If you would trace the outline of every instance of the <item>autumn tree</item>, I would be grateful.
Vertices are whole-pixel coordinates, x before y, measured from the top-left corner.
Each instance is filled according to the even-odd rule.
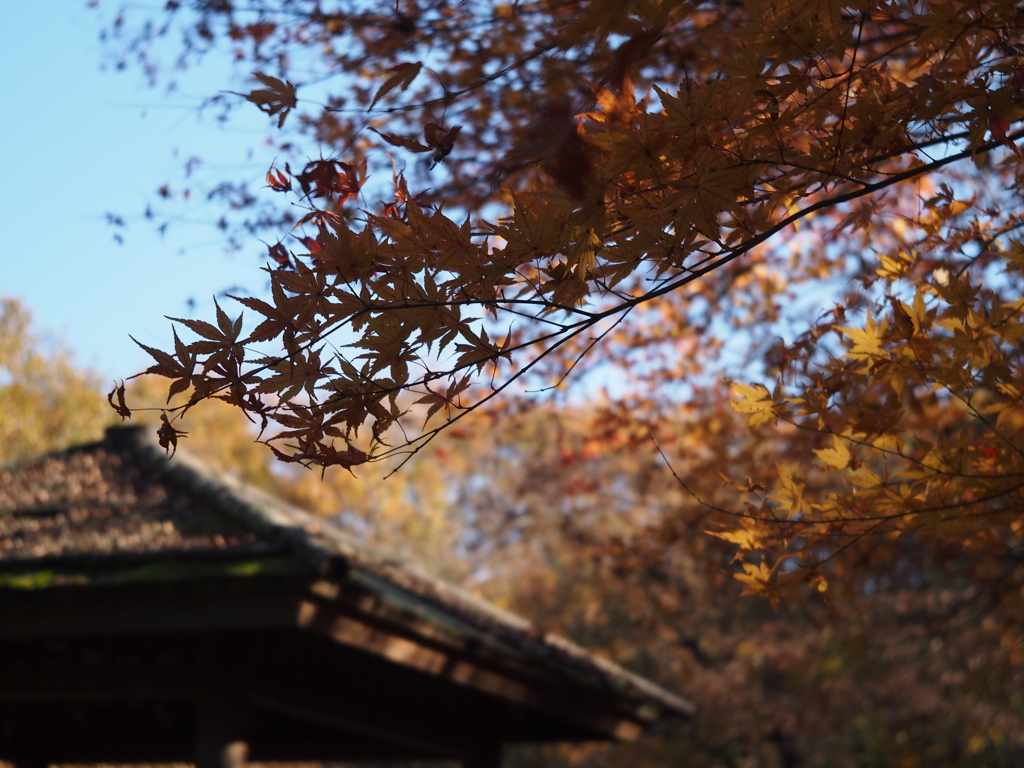
[[[694,3],[614,0],[487,3],[411,0],[392,5],[281,0],[236,7],[230,2],[167,5],[163,18],[135,26],[119,14],[111,29],[156,81],[158,39],[182,32],[186,64],[223,42],[254,75],[254,87],[215,96],[224,105],[248,103],[269,114],[272,130],[288,130],[282,153],[306,146],[309,160],[279,160],[266,172],[267,187],[294,205],[247,223],[254,232],[277,224],[280,239],[269,248],[270,297],[237,296],[249,320],[219,308],[211,320],[179,319],[170,351],[151,350],[151,372],[171,379],[170,394],[187,393],[186,405],[166,412],[162,440],[175,443],[184,411],[204,399],[219,398],[247,412],[279,459],[316,467],[353,466],[413,453],[474,408],[575,381],[586,391],[611,381],[607,418],[625,409],[655,434],[666,414],[691,405],[699,410],[723,373],[736,377],[736,406],[765,445],[799,444],[802,449],[767,456],[742,477],[731,472],[729,449],[715,458],[739,497],[717,503],[696,491],[691,472],[697,456],[665,454],[694,503],[718,510],[715,533],[740,549],[740,577],[750,592],[767,594],[798,581],[826,590],[825,564],[902,535],[1006,555],[1022,542],[1022,269],[1019,135],[1024,87],[1021,10],[1012,2],[778,2]],[[110,399],[124,416],[130,409],[117,390]],[[388,193],[367,179],[392,178]]]
[[[779,602],[779,606],[737,597],[745,585],[730,579],[727,568],[736,551],[730,541],[701,534],[717,523],[717,512],[693,505],[665,468],[644,429],[624,416],[615,424],[591,425],[591,410],[544,409],[505,421],[500,434],[477,422],[457,426],[417,457],[442,469],[464,441],[486,483],[462,482],[456,470],[450,481],[480,519],[492,521],[486,539],[500,543],[489,559],[486,593],[532,618],[543,629],[568,635],[693,698],[699,711],[694,722],[661,731],[635,745],[510,756],[510,766],[741,766],[752,768],[795,766],[947,766],[1008,768],[1024,758],[1024,720],[1015,702],[1024,676],[1017,598],[1019,558],[989,558],[979,574],[981,553],[937,546],[913,534],[877,542],[871,567],[840,561],[847,571],[825,591]],[[735,473],[753,473],[767,455],[798,455],[811,448],[796,436],[745,440],[743,420],[721,397],[708,397],[708,410],[678,414],[660,424],[660,440],[667,451],[692,457],[688,475],[692,490],[714,504],[730,504],[733,492],[718,476],[721,455],[729,453]]]
[[[19,301],[4,296],[0,301],[0,462],[6,463],[100,437],[105,423],[114,421],[103,400],[100,381],[96,376],[75,366],[70,351],[59,340],[38,331],[32,327],[31,312]]]

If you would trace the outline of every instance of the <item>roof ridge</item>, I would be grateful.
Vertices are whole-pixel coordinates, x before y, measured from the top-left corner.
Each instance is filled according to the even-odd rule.
[[[85,443],[80,443],[52,450],[47,452],[0,462],[0,472],[5,471],[14,472],[36,464],[51,460],[55,458],[93,450],[106,444],[106,438]]]

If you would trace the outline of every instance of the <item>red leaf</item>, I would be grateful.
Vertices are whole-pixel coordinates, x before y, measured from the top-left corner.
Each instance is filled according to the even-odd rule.
[[[310,254],[314,254],[322,252],[324,249],[324,244],[320,237],[312,238],[307,236],[297,237],[297,239],[309,250]]]
[[[279,114],[278,127],[282,127],[289,112],[297,106],[296,87],[289,81],[283,81],[277,78],[258,72],[253,72],[254,76],[268,88],[254,90],[247,94],[228,92],[242,97],[254,104],[262,111],[271,116]]]
[[[440,163],[449,155],[460,132],[462,127],[461,125],[457,125],[447,131],[436,123],[430,122],[425,126],[424,135],[428,144],[436,150],[433,160],[433,165]]]
[[[291,180],[280,170],[272,166],[267,172],[266,177],[268,184],[275,192],[285,192],[290,191],[292,187]]]
[[[386,71],[392,74],[377,91],[370,105],[371,110],[378,101],[391,91],[397,87],[403,91],[407,88],[419,73],[422,67],[422,62],[409,63],[407,62],[397,64]]]
[[[267,245],[270,258],[274,260],[281,268],[290,268],[291,264],[289,256],[289,253],[283,244],[280,242],[272,246]]]
[[[329,197],[334,194],[339,195],[338,205],[349,199],[357,196],[360,188],[357,171],[352,165],[335,160],[321,159],[308,162],[301,173],[294,175],[307,197]]]
[[[373,128],[369,129],[378,134],[383,139],[390,144],[403,147],[417,153],[423,153],[431,151],[431,147],[425,145],[413,139],[408,138],[378,131]]]
[[[1019,148],[1007,137],[1007,132],[1010,128],[1010,123],[1005,117],[995,112],[990,112],[989,126],[992,136],[1009,148],[1016,154],[1020,155]]]

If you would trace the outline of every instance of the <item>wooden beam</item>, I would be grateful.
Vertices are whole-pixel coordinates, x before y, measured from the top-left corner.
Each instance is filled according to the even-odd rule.
[[[524,705],[561,721],[591,730],[586,739],[611,738],[633,742],[644,729],[636,720],[619,711],[610,693],[597,689],[584,694],[577,692],[567,694],[555,684],[529,676],[509,665],[504,668],[493,661],[481,659],[477,652],[424,637],[394,621],[361,612],[341,601],[332,602],[322,585],[317,593],[302,602],[298,611],[298,623],[300,627],[329,637],[338,643],[363,650],[393,662],[518,705]]]

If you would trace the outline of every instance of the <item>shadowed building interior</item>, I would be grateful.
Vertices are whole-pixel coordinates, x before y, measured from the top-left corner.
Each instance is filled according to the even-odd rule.
[[[688,701],[442,581],[358,544],[334,525],[208,468],[184,454],[170,458],[137,427],[109,429],[105,440],[0,468],[0,759],[28,768],[55,763],[192,762],[203,768],[255,761],[456,760],[475,768],[496,768],[503,743],[632,739],[665,717],[689,717],[694,710]]]

